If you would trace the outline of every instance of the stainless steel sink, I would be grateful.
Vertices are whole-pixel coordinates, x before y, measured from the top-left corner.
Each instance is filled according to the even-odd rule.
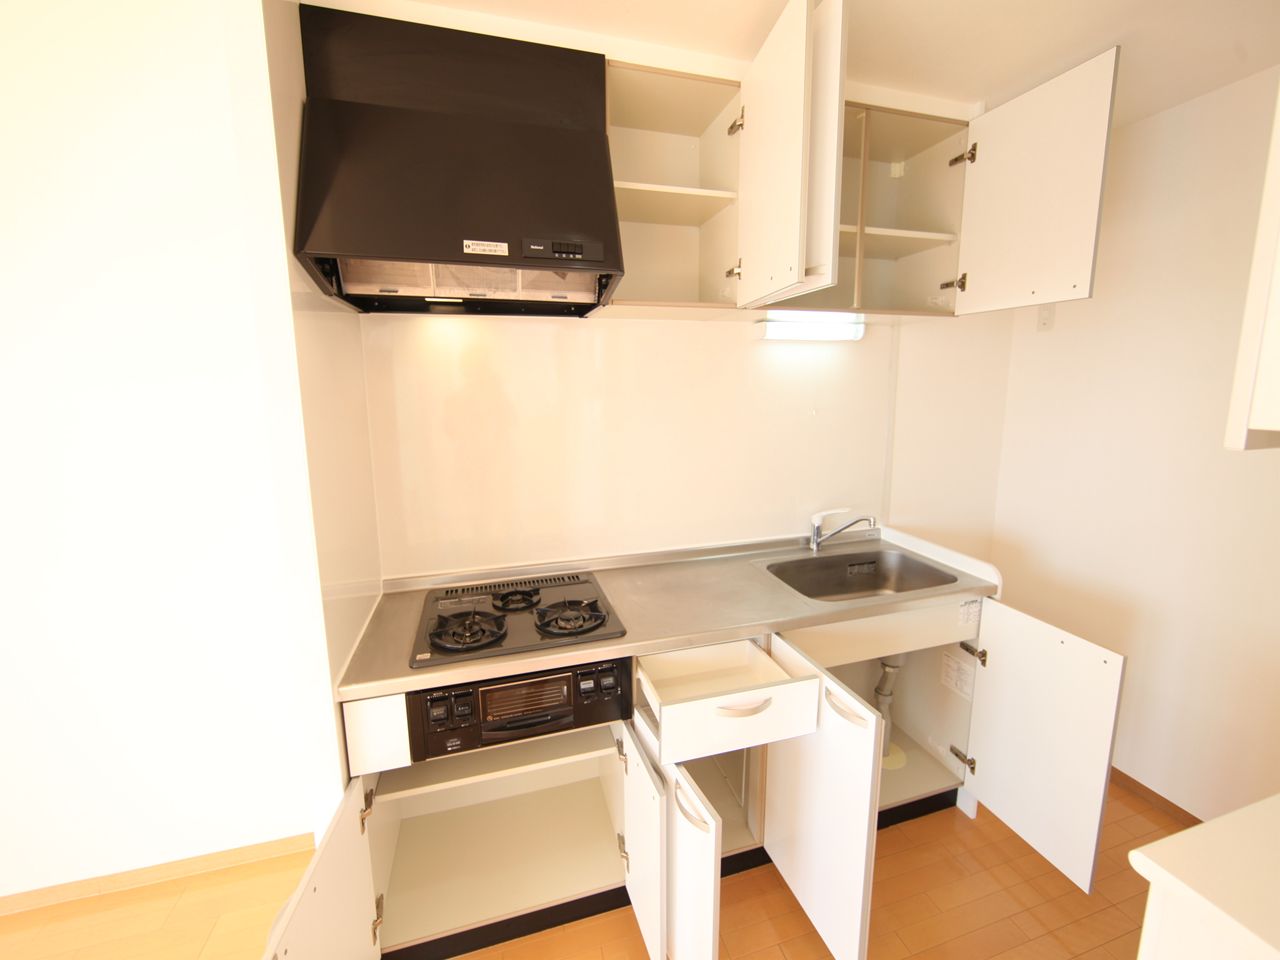
[[[873,551],[815,556],[769,564],[765,569],[793,589],[813,599],[836,601],[903,593],[956,583],[956,577],[929,564],[897,551],[881,549]]]

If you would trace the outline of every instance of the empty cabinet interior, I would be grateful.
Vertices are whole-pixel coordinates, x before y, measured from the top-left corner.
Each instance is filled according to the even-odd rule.
[[[728,132],[741,108],[739,85],[731,81],[672,73],[612,62],[607,65],[608,127],[624,259],[624,275],[613,302],[620,304],[736,304],[735,281],[726,275],[737,263],[737,227],[738,138]]]

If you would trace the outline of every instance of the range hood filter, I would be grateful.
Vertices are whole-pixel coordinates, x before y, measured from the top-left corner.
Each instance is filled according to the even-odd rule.
[[[349,294],[376,297],[394,296],[431,298],[438,301],[475,299],[533,301],[590,304],[597,303],[596,275],[585,271],[561,271],[451,264],[386,261],[339,257],[338,265],[342,288]]]

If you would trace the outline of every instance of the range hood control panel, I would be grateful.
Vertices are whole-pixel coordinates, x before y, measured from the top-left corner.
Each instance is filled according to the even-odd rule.
[[[597,241],[533,239],[524,238],[522,242],[522,250],[525,257],[548,259],[571,260],[602,261],[604,257],[603,244]]]

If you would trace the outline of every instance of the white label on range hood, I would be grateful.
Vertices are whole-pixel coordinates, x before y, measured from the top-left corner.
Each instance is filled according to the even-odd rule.
[[[503,242],[463,240],[463,252],[468,254],[508,256],[508,244]]]

